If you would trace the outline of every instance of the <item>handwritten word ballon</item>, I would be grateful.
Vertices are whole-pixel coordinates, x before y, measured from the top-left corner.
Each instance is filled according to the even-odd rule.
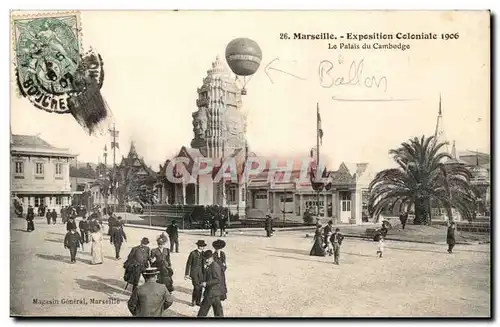
[[[259,68],[262,58],[262,52],[258,44],[253,40],[246,38],[238,38],[233,40],[227,45],[225,54],[226,60],[230,68],[236,75],[245,76],[253,75]]]

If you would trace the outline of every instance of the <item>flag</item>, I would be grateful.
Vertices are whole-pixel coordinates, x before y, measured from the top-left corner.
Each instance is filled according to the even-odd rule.
[[[119,149],[119,143],[117,142],[111,142],[111,149],[115,148]]]
[[[118,131],[113,128],[114,129],[109,129],[110,135],[112,137],[118,137],[119,135],[119,131]]]
[[[321,125],[321,117],[319,111],[319,103],[317,103],[317,131],[320,142],[321,146],[322,145],[323,131]]]

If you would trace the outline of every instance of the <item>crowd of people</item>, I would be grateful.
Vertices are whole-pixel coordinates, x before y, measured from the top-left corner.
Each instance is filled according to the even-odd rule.
[[[124,271],[123,279],[126,283],[125,289],[131,284],[132,292],[127,304],[132,315],[139,317],[161,316],[174,303],[172,294],[175,290],[173,278],[174,270],[171,259],[171,253],[179,253],[179,228],[175,219],[156,239],[157,247],[150,249],[150,240],[144,236],[138,245],[132,248],[123,265]],[[215,317],[224,317],[222,304],[227,298],[226,272],[227,268],[227,255],[223,250],[227,244],[224,240],[218,239],[212,243],[213,250],[206,250],[207,244],[204,240],[198,240],[195,244],[196,248],[191,251],[187,258],[184,273],[184,278],[191,281],[192,286],[191,307],[199,306],[197,317],[206,317],[211,307]],[[62,223],[66,225],[66,234],[64,240],[64,248],[69,250],[71,264],[76,263],[76,257],[79,247],[83,250],[85,245],[90,244],[91,265],[103,264],[103,226],[101,209],[95,206],[89,214],[73,207],[63,207],[61,211]],[[340,265],[340,249],[344,238],[339,228],[335,228],[332,219],[324,226],[317,222],[310,256],[333,256],[333,264]],[[127,239],[122,218],[110,212],[107,220],[109,241],[114,247],[116,261],[121,259],[120,253],[123,244]],[[378,242],[377,255],[382,258],[384,250],[384,242],[391,225],[385,220],[375,234],[374,241]],[[455,242],[455,223],[451,222],[447,231],[448,253],[452,253]],[[27,231],[34,231],[34,208],[29,206],[27,212]],[[273,234],[272,218],[268,213],[265,223],[266,236],[270,238]],[[45,212],[48,224],[56,224],[57,214],[54,209]],[[214,223],[211,227],[211,236],[215,236],[217,229],[220,228],[220,236],[226,236],[224,226]],[[77,226],[75,219],[82,216]],[[402,224],[403,229],[407,219],[406,215]],[[141,275],[145,282],[140,285]]]
[[[334,257],[334,264],[339,265],[340,249],[344,237],[340,232],[339,228],[336,228],[333,232],[333,221],[331,220],[323,227],[318,220],[313,238],[313,245],[309,256],[326,256],[327,254]],[[374,234],[373,239],[377,244],[377,248],[376,255],[381,258],[383,257],[385,242],[388,232],[392,227],[389,221],[383,220],[380,228],[376,229]],[[455,238],[455,234],[456,226],[455,222],[451,221],[448,226],[446,240],[448,247],[447,252],[451,254],[456,243]],[[404,231],[408,218],[408,212],[403,212],[400,216],[401,226]]]
[[[128,302],[128,307],[132,315],[140,317],[155,316],[161,316],[173,303],[172,293],[175,289],[172,277],[174,273],[170,256],[174,249],[178,252],[178,229],[174,220],[160,236],[156,238],[157,248],[149,249],[149,238],[143,237],[140,244],[132,249],[123,266],[125,270],[123,277],[127,285],[132,285],[132,294]],[[222,250],[226,245],[225,241],[219,239],[212,243],[213,251],[204,249],[208,246],[204,240],[199,240],[195,243],[196,248],[188,254],[185,270],[185,279],[190,280],[193,286],[191,306],[199,306],[197,317],[206,317],[211,307],[215,317],[223,317],[222,303],[227,297],[226,276],[227,263],[226,254]],[[141,274],[145,280],[145,284],[139,285]],[[170,242],[170,250],[166,245]]]

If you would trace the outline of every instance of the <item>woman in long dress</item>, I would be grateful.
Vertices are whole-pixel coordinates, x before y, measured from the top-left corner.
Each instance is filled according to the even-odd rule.
[[[102,235],[100,227],[98,225],[93,228],[91,235],[90,233],[91,239],[91,262],[93,265],[98,264],[102,264],[103,262],[103,256],[102,245],[103,235]]]
[[[325,256],[325,251],[323,247],[323,240],[322,233],[321,224],[317,224],[317,226],[314,237],[314,243],[312,248],[310,252],[310,256]]]

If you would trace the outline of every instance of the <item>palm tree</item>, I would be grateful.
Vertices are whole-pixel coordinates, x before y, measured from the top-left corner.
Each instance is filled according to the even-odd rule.
[[[450,220],[452,219],[452,208],[455,208],[462,217],[470,221],[473,216],[475,208],[475,197],[473,189],[470,183],[471,174],[465,166],[453,160],[450,154],[438,151],[447,143],[437,143],[434,137],[427,137],[423,136],[419,139],[416,137],[406,142],[402,143],[400,148],[388,151],[399,167],[379,172],[369,186],[369,206],[370,214],[378,219],[381,212],[387,209],[392,210],[399,205],[399,212],[405,205],[408,209],[414,206],[415,215],[414,224],[420,224],[431,223],[431,209],[432,205],[444,208]]]

